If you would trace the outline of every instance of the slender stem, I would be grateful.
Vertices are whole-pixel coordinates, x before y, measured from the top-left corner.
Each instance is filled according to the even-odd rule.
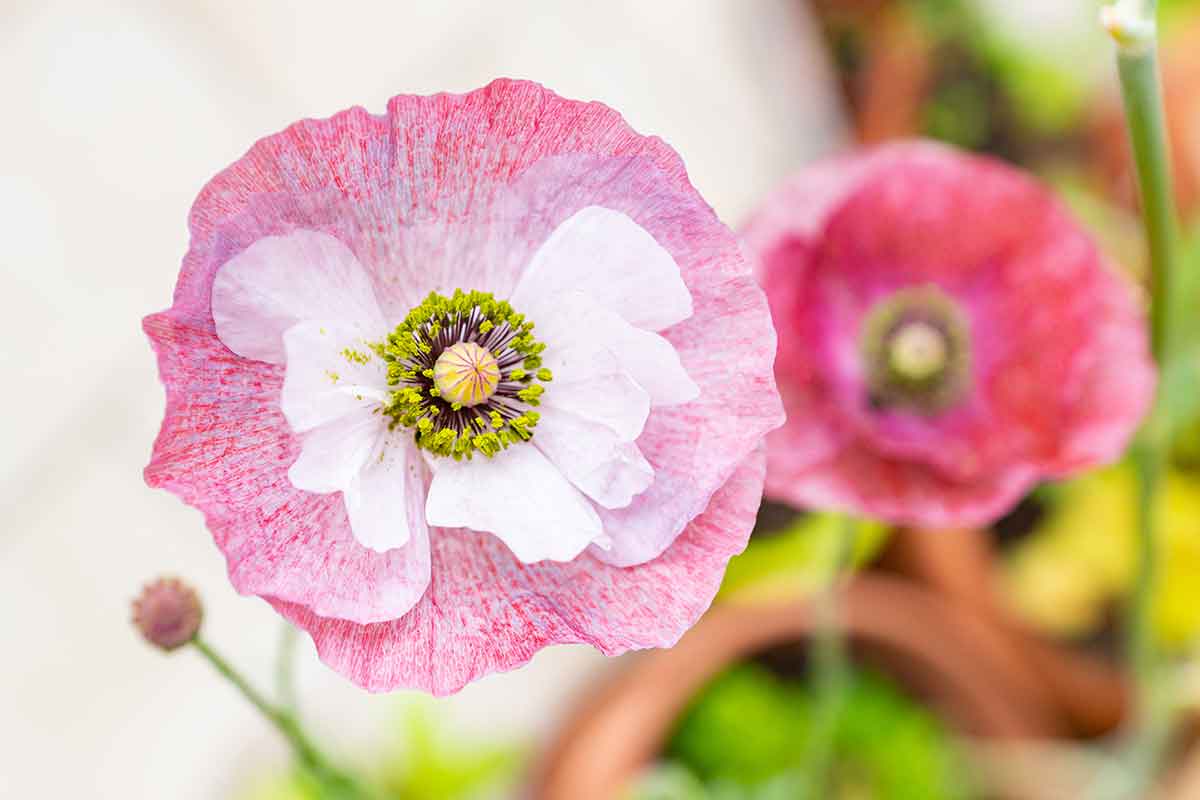
[[[1118,42],[1118,70],[1138,180],[1144,228],[1150,256],[1151,330],[1152,351],[1161,371],[1169,365],[1173,342],[1173,287],[1177,274],[1176,259],[1177,231],[1161,85],[1158,67],[1154,0],[1141,0],[1140,4],[1121,0],[1109,9],[1108,24]],[[1161,397],[1146,425],[1135,450],[1139,490],[1138,525],[1138,568],[1129,610],[1128,656],[1141,690],[1154,678],[1156,656],[1152,633],[1152,613],[1159,561],[1154,510],[1155,500],[1165,464],[1168,444]]]
[[[1160,556],[1156,533],[1155,502],[1161,482],[1163,460],[1155,447],[1142,444],[1136,448],[1135,457],[1138,488],[1137,513],[1137,564],[1133,588],[1129,601],[1126,651],[1133,674],[1138,678],[1140,695],[1151,686],[1157,665],[1157,660],[1153,624],[1154,601],[1158,582]],[[1139,705],[1148,698],[1139,695]]]
[[[839,533],[831,561],[828,580],[816,606],[817,622],[812,653],[812,671],[819,693],[812,732],[801,773],[812,780],[810,797],[828,797],[833,790],[829,785],[836,756],[835,750],[837,729],[850,688],[851,668],[845,633],[841,598],[846,578],[851,570],[859,527],[856,519],[846,516],[839,523]]]
[[[191,641],[193,645],[225,679],[237,689],[278,731],[288,742],[301,766],[318,780],[329,800],[353,800],[369,797],[353,780],[335,768],[305,734],[295,717],[284,709],[272,704],[234,668],[231,664],[203,639],[198,637]]]
[[[1151,329],[1152,349],[1157,362],[1164,365],[1171,346],[1171,324],[1173,316],[1173,285],[1177,272],[1175,267],[1177,231],[1158,66],[1155,46],[1151,42],[1131,51],[1123,50],[1118,54],[1118,67],[1137,172],[1144,226],[1150,255]]]
[[[1119,0],[1104,10],[1102,20],[1118,44],[1117,64],[1138,181],[1143,223],[1150,258],[1151,346],[1160,373],[1170,365],[1174,347],[1174,310],[1178,232],[1157,53],[1156,0]],[[1156,501],[1166,466],[1169,440],[1166,416],[1160,395],[1133,451],[1138,477],[1137,568],[1128,610],[1126,654],[1135,682],[1135,714],[1130,743],[1121,796],[1143,796],[1143,790],[1152,780],[1171,737],[1171,700],[1165,693],[1160,661],[1153,636],[1153,611],[1159,576],[1159,539],[1156,529]]]

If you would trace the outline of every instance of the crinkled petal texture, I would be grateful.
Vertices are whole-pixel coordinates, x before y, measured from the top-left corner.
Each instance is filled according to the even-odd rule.
[[[843,508],[901,523],[941,526],[987,523],[1003,513],[1038,480],[1065,475],[1118,457],[1150,404],[1155,379],[1143,319],[1132,287],[1105,262],[1089,238],[1043,187],[1008,166],[930,143],[914,142],[886,146],[864,155],[833,160],[801,172],[769,197],[743,231],[769,298],[780,339],[777,375],[789,422],[769,437],[768,495],[803,506]],[[865,316],[875,303],[902,288],[934,286],[962,310],[970,338],[971,360],[967,389],[952,405],[934,414],[873,405],[859,349]]]
[[[691,187],[679,157],[658,138],[640,136],[606,106],[563,99],[533,83],[502,80],[469,94],[395,97],[382,117],[355,108],[327,120],[306,120],[261,141],[202,190],[189,218],[192,238],[170,309],[145,320],[167,392],[167,411],[145,478],[202,510],[239,592],[261,596],[312,634],[326,663],[372,691],[411,686],[445,694],[488,672],[517,667],[549,643],[587,642],[610,654],[673,643],[710,603],[728,559],[744,547],[762,490],[764,435],[783,421],[773,375],[775,340],[767,304],[733,236]],[[331,346],[360,340],[398,322],[432,290],[448,295],[460,287],[541,304],[551,288],[601,328],[611,348],[578,365],[587,343],[565,340],[545,353],[563,369],[546,394],[547,437],[518,457],[570,484],[578,507],[564,541],[550,541],[504,509],[476,509],[514,536],[427,525],[427,497],[446,520],[462,512],[446,500],[462,487],[455,469],[429,469],[417,453],[390,449],[358,413],[379,388],[379,373],[350,368],[322,387],[318,357]],[[588,253],[614,280],[571,269],[588,236],[600,229],[622,244]],[[297,284],[270,254],[272,246],[320,268],[311,280]],[[381,486],[409,509],[409,525],[398,528],[372,500]],[[572,386],[572,374],[600,380],[623,401],[609,405]],[[590,541],[592,546],[571,560],[524,563],[514,549],[527,548],[539,558],[568,557]],[[495,491],[514,491],[510,481],[498,473],[485,476]],[[527,486],[515,503],[536,502],[539,486]],[[670,302],[650,303],[640,287]],[[337,327],[351,315],[358,328]]]

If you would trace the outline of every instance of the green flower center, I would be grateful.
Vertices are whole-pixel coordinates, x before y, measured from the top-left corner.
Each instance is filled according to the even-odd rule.
[[[477,452],[490,457],[512,445],[531,439],[540,415],[531,409],[537,406],[552,373],[540,364],[545,345],[532,337],[533,324],[504,301],[497,301],[491,293],[456,290],[450,298],[432,292],[384,341],[371,347],[387,364],[388,383],[394,390],[381,412],[391,418],[391,427],[411,428],[418,446],[436,455],[470,459]]]
[[[861,349],[866,369],[870,403],[877,408],[901,407],[928,414],[942,411],[960,399],[968,381],[970,370],[970,342],[967,321],[956,303],[938,288],[927,286],[900,290],[880,301],[868,312],[863,327]]]

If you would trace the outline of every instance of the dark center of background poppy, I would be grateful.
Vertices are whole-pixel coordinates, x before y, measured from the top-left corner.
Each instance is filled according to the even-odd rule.
[[[874,409],[901,409],[930,415],[945,410],[961,398],[970,372],[970,341],[965,317],[955,301],[935,286],[921,286],[902,289],[879,301],[869,310],[863,324],[860,347],[867,378],[867,400]]]

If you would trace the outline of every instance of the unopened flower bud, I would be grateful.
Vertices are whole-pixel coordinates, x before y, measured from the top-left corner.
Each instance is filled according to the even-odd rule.
[[[202,607],[198,596],[193,589],[176,578],[160,578],[146,586],[140,595],[133,603],[133,622],[146,640],[152,644],[166,651],[172,651],[192,641],[198,632],[202,621]]]

